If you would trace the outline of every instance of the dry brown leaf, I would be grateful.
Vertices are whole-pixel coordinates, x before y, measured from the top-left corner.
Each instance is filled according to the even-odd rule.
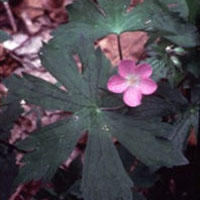
[[[148,38],[146,33],[142,32],[126,32],[128,33],[124,33],[120,36],[121,40],[121,45],[122,49],[123,59],[132,59],[136,61],[138,61],[138,60],[143,53],[144,51],[144,46],[147,41]],[[119,59],[119,54],[117,40],[117,36],[112,34],[107,37],[103,39],[99,42],[99,45],[111,62],[113,66],[115,66],[119,63],[120,57]]]

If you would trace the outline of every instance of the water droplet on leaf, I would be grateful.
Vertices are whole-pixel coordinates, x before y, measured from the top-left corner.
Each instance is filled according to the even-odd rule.
[[[76,115],[73,117],[74,121],[78,121],[79,120],[79,116]]]
[[[102,128],[102,130],[107,132],[110,131],[110,130],[108,126],[108,125],[105,124]]]

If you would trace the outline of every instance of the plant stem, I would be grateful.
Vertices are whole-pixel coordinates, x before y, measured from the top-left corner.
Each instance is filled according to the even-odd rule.
[[[16,25],[14,17],[9,4],[8,2],[4,2],[4,6],[6,10],[7,14],[9,20],[14,33],[18,32],[17,31],[17,25]]]
[[[14,150],[16,150],[22,153],[27,153],[27,151],[20,149],[14,145],[9,143],[8,142],[1,139],[0,138],[0,143],[1,143],[9,147]]]
[[[123,58],[121,45],[120,36],[120,35],[117,35],[117,38],[118,48],[120,60],[124,59]]]

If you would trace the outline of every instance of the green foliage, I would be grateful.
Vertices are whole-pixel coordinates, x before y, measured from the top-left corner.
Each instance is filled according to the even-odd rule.
[[[71,153],[77,141],[86,130],[89,132],[89,136],[83,173],[83,180],[82,184],[83,196],[87,199],[101,199],[103,194],[108,194],[107,199],[115,199],[120,196],[125,199],[129,199],[131,195],[130,188],[132,184],[123,168],[118,155],[111,141],[111,136],[115,137],[137,158],[148,165],[153,166],[168,166],[179,165],[185,163],[185,159],[180,152],[175,151],[170,141],[156,138],[156,135],[161,135],[172,130],[172,127],[164,123],[140,120],[135,120],[122,114],[101,110],[101,97],[98,88],[104,86],[107,80],[104,73],[109,71],[108,63],[105,58],[98,49],[94,51],[92,47],[88,47],[87,52],[81,45],[79,49],[71,49],[68,53],[64,50],[48,45],[44,48],[41,58],[43,62],[49,71],[62,83],[68,86],[68,93],[47,82],[30,75],[24,75],[24,78],[13,76],[7,79],[5,83],[9,89],[11,94],[8,98],[12,99],[12,95],[19,98],[43,107],[48,108],[69,110],[75,112],[68,121],[61,121],[38,130],[20,145],[20,148],[34,151],[27,154],[24,158],[25,166],[20,171],[17,182],[22,182],[34,179],[39,179],[43,177],[45,179],[51,178],[57,168]],[[83,73],[79,73],[72,56],[72,52],[78,54],[83,66]],[[71,59],[65,59],[65,55],[71,55]],[[85,40],[82,36],[79,45]],[[145,150],[148,145],[148,152]],[[20,89],[15,89],[17,85]],[[119,193],[113,192],[118,190]],[[91,68],[95,66],[94,70]]]
[[[157,56],[153,56],[155,57],[151,57],[147,59],[146,60],[147,63],[151,64],[151,65],[153,69],[153,73],[152,77],[155,81],[159,81],[163,78],[169,77],[168,76],[171,66],[167,65],[166,64],[165,60],[161,57]]]
[[[189,14],[189,9],[187,3],[187,1],[185,0],[166,0],[161,2],[163,2],[163,3],[167,5],[170,10],[171,11],[172,11],[179,14],[182,17],[187,19],[187,18]]]
[[[196,50],[191,51],[184,57],[185,69],[186,70],[189,72],[197,79],[200,77],[200,51],[197,50],[199,49],[194,49]]]
[[[126,200],[131,199],[132,194],[130,189],[133,185],[131,180],[128,177],[123,167],[118,155],[112,142],[110,138],[108,127],[107,128],[105,122],[100,120],[97,124],[90,129],[90,133],[89,140],[87,144],[86,155],[83,173],[83,177],[82,184],[83,195],[85,199],[95,199],[99,200],[103,199],[122,199]]]
[[[3,105],[1,106],[0,121],[0,139],[7,139],[9,136],[9,134],[8,134],[10,130],[13,126],[13,123],[18,119],[20,115],[23,111],[23,109],[22,109],[17,101],[13,102],[11,102],[11,103],[7,105]]]
[[[128,0],[124,1],[120,0],[115,1],[111,0],[102,0],[98,1],[98,6],[89,0],[78,0],[68,7],[71,23],[60,26],[54,33],[55,37],[54,39],[57,45],[62,46],[70,45],[70,43],[75,43],[77,40],[78,33],[83,33],[89,36],[94,40],[101,38],[109,34],[120,34],[127,31],[135,31],[139,30],[144,31],[151,33],[156,33],[158,36],[163,37],[179,45],[186,47],[191,47],[196,46],[199,42],[199,38],[196,32],[196,28],[179,17],[174,14],[174,10],[182,11],[182,15],[187,16],[187,7],[183,0],[178,6],[175,6],[172,12],[166,5],[167,4],[157,0],[150,0],[140,4],[129,12],[125,11],[130,2]],[[173,1],[169,1],[172,3]]]
[[[139,163],[130,175],[132,179],[133,179],[135,184],[139,187],[143,188],[147,188],[153,186],[153,185],[156,181],[158,178],[156,174],[151,171],[151,169],[144,165],[145,164]]]
[[[16,156],[9,147],[7,147],[4,145],[0,143],[0,167],[1,165],[0,172],[0,178],[1,176],[0,183],[0,198],[4,200],[9,199],[9,197],[11,194],[12,190],[13,182],[17,174],[18,168],[16,165],[15,156]]]
[[[146,24],[145,29],[151,33],[156,33],[157,35],[167,39],[172,42],[178,45],[185,47],[191,47],[195,46],[200,43],[199,42],[199,36],[196,31],[196,27],[191,24],[187,23],[188,22],[173,13],[175,12],[170,12],[169,8],[166,5],[166,4],[161,1],[157,0],[149,0],[151,1],[146,1],[138,6],[138,10],[140,10],[140,15],[145,16],[146,20]],[[185,4],[184,5],[180,5],[179,9],[187,9]]]
[[[0,42],[3,42],[11,38],[10,37],[6,32],[5,32],[1,30],[0,31]]]
[[[200,6],[200,2],[197,0],[187,0],[187,2],[189,9],[189,20],[194,23],[195,23],[196,18],[199,16],[200,16],[199,12]]]
[[[175,51],[174,53],[170,53],[168,54],[166,50],[167,46],[163,46],[162,48],[159,46],[162,46],[162,43],[154,46],[151,51],[153,51],[154,52],[149,55],[153,54],[153,55],[144,61],[152,65],[153,71],[152,78],[157,82],[163,79],[168,79],[172,86],[176,86],[177,83],[182,79],[184,75],[181,62],[179,58],[179,57],[176,56]]]
[[[40,53],[41,62],[45,67],[57,80],[57,85],[61,85],[62,89],[53,84],[31,75],[25,74],[21,77],[14,75],[8,78],[4,82],[9,89],[7,103],[22,100],[49,110],[62,110],[71,112],[69,119],[60,121],[34,131],[30,137],[20,142],[17,146],[29,152],[23,158],[25,166],[21,168],[15,183],[20,183],[38,179],[48,180],[52,178],[58,168],[70,155],[82,135],[87,134],[88,138],[85,155],[82,178],[80,185],[82,195],[85,200],[112,200],[121,199],[125,200],[134,199],[145,199],[141,195],[132,191],[134,178],[137,186],[148,187],[156,180],[155,175],[151,173],[150,169],[157,169],[164,166],[170,167],[187,164],[187,160],[182,153],[191,125],[197,127],[197,112],[191,115],[191,105],[181,94],[178,89],[174,89],[167,84],[160,85],[155,95],[144,98],[143,103],[140,107],[132,109],[121,107],[121,101],[119,97],[108,92],[106,86],[110,73],[110,64],[99,48],[94,49],[93,42],[111,33],[118,34],[128,31],[147,31],[154,41],[158,38],[165,43],[161,49],[157,49],[151,57],[145,60],[151,64],[154,70],[153,78],[157,81],[168,79],[174,86],[181,81],[179,76],[182,72],[182,67],[173,62],[172,58],[173,54],[168,54],[165,48],[172,43],[184,47],[196,47],[199,43],[199,38],[196,27],[188,22],[189,10],[185,1],[168,0],[164,2],[157,0],[148,0],[127,12],[130,1],[116,0],[99,0],[97,4],[89,0],[78,0],[68,7],[70,18],[70,23],[60,26],[53,34],[53,39],[43,47]],[[128,174],[131,163],[128,168],[118,154],[113,141],[113,137],[140,163],[137,169],[131,176],[133,183]],[[162,121],[166,116],[171,120],[171,124]],[[77,66],[75,58],[79,58],[81,66]],[[141,171],[147,171],[142,178]],[[180,120],[176,121],[175,116],[180,116]],[[114,109],[115,105],[120,109]],[[198,102],[194,101],[195,107]]]
[[[14,122],[18,119],[23,110],[17,101],[15,101],[8,105],[1,105],[0,120],[0,171],[0,178],[1,176],[0,183],[0,198],[3,199],[8,199],[12,188],[13,182],[17,174],[17,168],[15,158],[16,155],[13,153],[13,149],[8,145],[8,140],[10,135],[9,132],[13,126]]]
[[[78,120],[74,117],[73,117],[67,121],[60,121],[51,125],[45,127],[38,130],[30,137],[26,140],[22,142],[18,147],[29,150],[36,150],[26,155],[24,160],[26,164],[26,166],[20,170],[20,173],[17,180],[18,183],[28,181],[34,179],[39,180],[42,176],[45,179],[51,179],[57,169],[59,165],[67,159],[74,148],[78,139],[80,138],[81,134],[86,128],[86,122],[81,120],[86,120],[86,113],[82,113],[82,116],[80,113],[80,120]],[[29,172],[32,171],[32,173]]]
[[[136,200],[146,200],[146,198],[141,194],[137,192],[133,192],[133,199]]]
[[[199,112],[188,115],[188,112],[186,116],[182,116],[181,119],[177,120],[175,125],[175,129],[171,136],[169,136],[173,138],[173,142],[177,149],[181,149],[182,150],[186,147],[187,141],[191,128],[194,127],[195,129],[197,122],[198,124],[198,116]]]

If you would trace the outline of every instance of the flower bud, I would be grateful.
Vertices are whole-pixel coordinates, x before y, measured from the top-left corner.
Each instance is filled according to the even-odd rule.
[[[178,55],[182,56],[186,54],[185,48],[184,50],[182,47],[177,47],[173,49],[174,53],[177,55]]]
[[[177,56],[170,56],[170,58],[174,65],[178,67],[181,67],[181,63],[178,58]]]
[[[167,46],[165,50],[166,50],[167,53],[172,53],[173,51],[172,46]]]

